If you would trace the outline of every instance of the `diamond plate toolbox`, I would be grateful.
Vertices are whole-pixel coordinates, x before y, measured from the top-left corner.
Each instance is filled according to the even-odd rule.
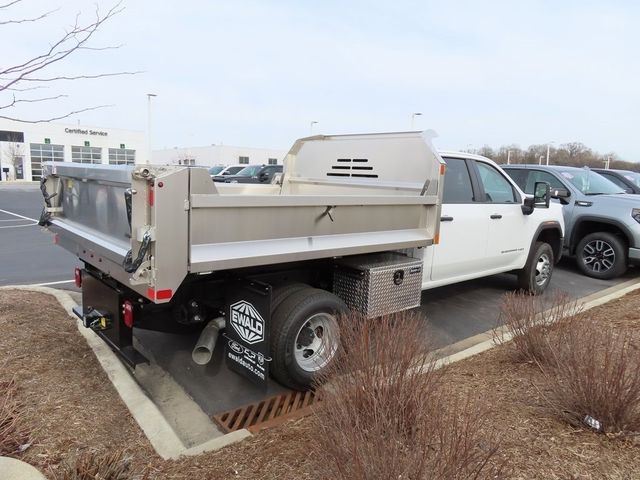
[[[381,253],[348,257],[337,261],[335,266],[333,282],[333,289],[335,294],[344,300],[348,307],[358,311],[369,317],[375,317],[420,306],[423,261],[396,253]]]

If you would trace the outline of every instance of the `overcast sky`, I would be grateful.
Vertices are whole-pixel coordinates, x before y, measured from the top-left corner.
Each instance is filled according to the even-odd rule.
[[[200,1],[162,2],[147,0],[124,0],[125,10],[102,28],[93,45],[124,44],[114,51],[86,52],[69,59],[56,73],[97,73],[124,70],[144,70],[140,75],[60,84],[50,93],[69,93],[69,100],[11,112],[29,118],[98,104],[115,104],[110,108],[84,113],[78,118],[85,125],[145,130],[147,125],[146,92],[155,93],[152,138],[154,148],[216,144],[288,148],[295,138],[308,135],[311,121],[318,121],[313,133],[339,133],[406,130],[411,127],[411,113],[421,112],[415,123],[416,129],[432,128],[438,132],[437,147],[458,149],[512,143],[525,147],[533,143],[580,141],[603,153],[615,150],[625,160],[640,160],[640,80],[640,2],[624,1],[385,1]],[[51,17],[35,24],[0,26],[0,64],[16,64],[39,52],[60,35],[79,10],[88,21],[96,2],[69,0],[25,0],[11,10],[17,18],[61,6]],[[114,3],[98,1],[103,11]]]

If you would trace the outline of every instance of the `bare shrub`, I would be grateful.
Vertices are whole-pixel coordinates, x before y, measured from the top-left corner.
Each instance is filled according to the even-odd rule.
[[[640,352],[628,332],[619,332],[615,327],[589,320],[585,320],[570,329],[564,329],[559,335],[558,341],[552,344],[551,353],[554,360],[552,364],[540,365],[547,388],[541,392],[554,412],[574,426],[583,427],[588,426],[594,430],[606,433],[640,433]]]
[[[551,333],[563,326],[573,328],[568,324],[581,318],[582,308],[564,292],[554,292],[546,304],[544,298],[521,292],[511,292],[504,295],[501,303],[497,327],[493,330],[494,343],[499,344],[509,343],[509,347],[516,361],[543,364],[547,364],[554,361],[550,343],[555,340]],[[557,322],[563,318],[562,324]]]
[[[106,453],[100,453],[94,450],[87,450],[82,452],[76,452],[71,455],[55,469],[50,469],[50,475],[53,480],[128,480],[134,478],[130,470],[131,464],[131,460],[124,450],[118,450]]]
[[[0,383],[0,456],[14,455],[23,451],[30,445],[30,433],[26,425],[22,406],[15,397],[16,387],[14,381],[4,381]]]
[[[445,387],[445,370],[436,368],[424,338],[424,319],[407,312],[372,320],[354,314],[341,318],[341,341],[343,348],[328,373],[319,380],[318,390],[322,400],[315,409],[315,420],[319,430],[314,439],[314,450],[325,468],[323,474],[325,478],[351,479],[446,479],[489,478],[501,470],[493,462],[497,448],[479,404],[470,398],[461,399]]]

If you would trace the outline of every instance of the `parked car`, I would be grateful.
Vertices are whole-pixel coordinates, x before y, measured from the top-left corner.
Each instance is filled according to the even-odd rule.
[[[274,175],[283,171],[283,165],[250,165],[247,166],[236,174],[225,177],[224,182],[227,183],[270,183]]]
[[[212,178],[217,175],[219,175],[222,171],[226,169],[227,167],[223,165],[215,165],[217,166],[213,166],[208,169],[209,173],[209,174]]]
[[[536,182],[545,181],[551,185],[551,197],[559,200],[563,207],[566,232],[564,246],[565,252],[575,257],[578,266],[583,273],[594,278],[609,279],[622,275],[627,269],[629,263],[635,264],[640,263],[640,196],[625,194],[624,190],[602,176],[588,168],[532,165],[508,165],[503,168],[526,193],[532,193]]]
[[[220,171],[216,174],[212,176],[213,181],[220,182],[224,182],[227,177],[231,175],[235,175],[236,174],[246,167],[246,165],[231,165],[225,167]],[[214,168],[216,167],[211,167]]]
[[[621,170],[601,169],[597,168],[592,170],[603,176],[624,190],[628,193],[636,194],[640,194],[640,173],[627,170]]]

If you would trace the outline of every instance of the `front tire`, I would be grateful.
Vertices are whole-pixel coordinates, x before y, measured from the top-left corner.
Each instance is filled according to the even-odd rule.
[[[518,272],[518,282],[519,288],[533,295],[538,295],[544,292],[550,282],[554,266],[554,256],[552,247],[548,243],[542,242],[535,242],[533,253],[529,258],[528,263],[523,269]]]
[[[343,301],[333,294],[326,291],[309,287],[291,294],[275,309],[272,315],[271,342],[271,352],[272,356],[271,371],[274,378],[287,387],[299,390],[305,390],[312,386],[315,378],[325,372],[336,358],[340,342],[338,318],[348,310]]]
[[[599,279],[611,279],[619,276],[625,273],[627,268],[627,250],[622,240],[617,236],[608,232],[597,232],[584,236],[576,246],[576,259],[578,267],[585,275]]]

